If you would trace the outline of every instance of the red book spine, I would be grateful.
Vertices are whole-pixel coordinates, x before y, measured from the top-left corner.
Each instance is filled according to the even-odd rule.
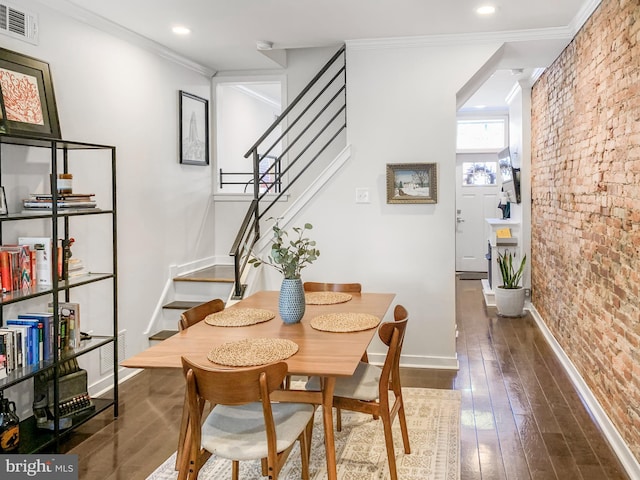
[[[9,252],[5,251],[0,251],[0,274],[2,289],[8,292],[12,290],[12,279]]]

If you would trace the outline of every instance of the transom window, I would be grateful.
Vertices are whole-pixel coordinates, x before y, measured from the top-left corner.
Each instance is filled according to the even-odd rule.
[[[475,118],[459,118],[457,122],[457,151],[497,151],[503,149],[507,143],[507,117],[481,118],[473,117]]]

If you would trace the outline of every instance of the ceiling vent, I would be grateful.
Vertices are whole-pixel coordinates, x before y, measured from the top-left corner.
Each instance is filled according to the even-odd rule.
[[[5,2],[0,2],[0,33],[29,42],[36,45],[38,44],[38,30],[37,15],[31,13],[15,7]]]

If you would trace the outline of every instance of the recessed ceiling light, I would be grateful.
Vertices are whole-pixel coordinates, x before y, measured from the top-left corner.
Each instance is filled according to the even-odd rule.
[[[496,9],[494,6],[490,5],[485,5],[481,6],[476,9],[476,13],[480,15],[490,15],[495,13]]]
[[[191,30],[188,28],[184,26],[175,26],[172,28],[172,32],[175,34],[180,35],[187,35],[191,33]]]
[[[480,104],[473,106],[477,109],[485,109],[486,107],[486,105]]]

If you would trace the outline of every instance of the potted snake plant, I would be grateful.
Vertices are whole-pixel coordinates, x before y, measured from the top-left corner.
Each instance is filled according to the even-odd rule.
[[[502,280],[502,284],[495,289],[495,294],[496,306],[499,315],[509,317],[518,317],[524,315],[525,292],[524,288],[520,284],[526,264],[526,253],[523,257],[518,266],[515,260],[515,254],[508,250],[502,252],[498,252],[498,258],[497,260]]]

